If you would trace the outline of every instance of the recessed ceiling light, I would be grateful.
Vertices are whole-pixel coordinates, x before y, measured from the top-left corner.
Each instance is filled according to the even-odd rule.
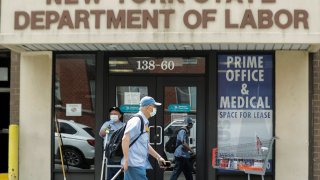
[[[109,47],[107,48],[112,48],[112,49],[120,47],[119,46],[115,44],[111,44],[107,46]]]
[[[122,60],[110,60],[109,63],[111,65],[122,65],[129,64],[128,61]]]
[[[193,49],[193,46],[189,44],[184,44],[180,46],[180,48],[189,49]]]

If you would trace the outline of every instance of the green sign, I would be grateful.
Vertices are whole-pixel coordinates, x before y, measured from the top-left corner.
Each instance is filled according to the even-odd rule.
[[[140,106],[138,105],[122,105],[121,104],[120,109],[123,113],[135,113],[139,111]]]
[[[190,108],[191,109],[189,104],[170,104],[168,107],[168,111],[171,112],[190,112]]]

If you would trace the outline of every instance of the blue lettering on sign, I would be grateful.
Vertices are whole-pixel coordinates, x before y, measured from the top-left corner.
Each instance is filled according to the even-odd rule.
[[[168,111],[171,112],[190,112],[190,105],[188,104],[170,104],[168,107]]]
[[[123,113],[135,113],[139,111],[140,106],[138,105],[122,105],[121,104],[120,109]]]

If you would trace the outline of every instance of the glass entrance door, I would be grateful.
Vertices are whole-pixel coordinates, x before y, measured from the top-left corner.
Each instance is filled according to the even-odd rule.
[[[132,77],[116,76],[112,76],[109,80],[108,106],[119,106],[124,113],[124,117],[123,121],[126,122],[131,116],[133,114],[139,111],[139,100],[146,95],[154,97],[156,101],[161,102],[163,105],[158,108],[157,115],[149,120],[150,136],[150,143],[156,151],[166,159],[172,161],[172,167],[164,170],[159,168],[155,159],[153,158],[149,158],[153,168],[152,170],[148,170],[148,178],[158,180],[169,179],[173,172],[173,167],[175,164],[174,152],[168,152],[165,147],[170,138],[175,138],[178,130],[186,126],[184,119],[187,117],[191,117],[195,125],[188,132],[188,137],[189,145],[195,153],[190,155],[190,161],[192,176],[196,179],[204,179],[205,161],[205,153],[204,149],[205,139],[205,131],[200,129],[205,129],[204,84],[203,78],[187,77],[154,77],[136,76]],[[179,179],[185,179],[185,178],[182,172]]]

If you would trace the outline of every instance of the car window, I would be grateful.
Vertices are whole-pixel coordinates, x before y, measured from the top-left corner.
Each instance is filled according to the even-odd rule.
[[[92,128],[87,127],[82,129],[86,130],[85,131],[93,137],[95,137],[95,135]]]
[[[66,123],[61,122],[60,125],[60,133],[71,134],[76,134],[77,132],[73,127]]]

